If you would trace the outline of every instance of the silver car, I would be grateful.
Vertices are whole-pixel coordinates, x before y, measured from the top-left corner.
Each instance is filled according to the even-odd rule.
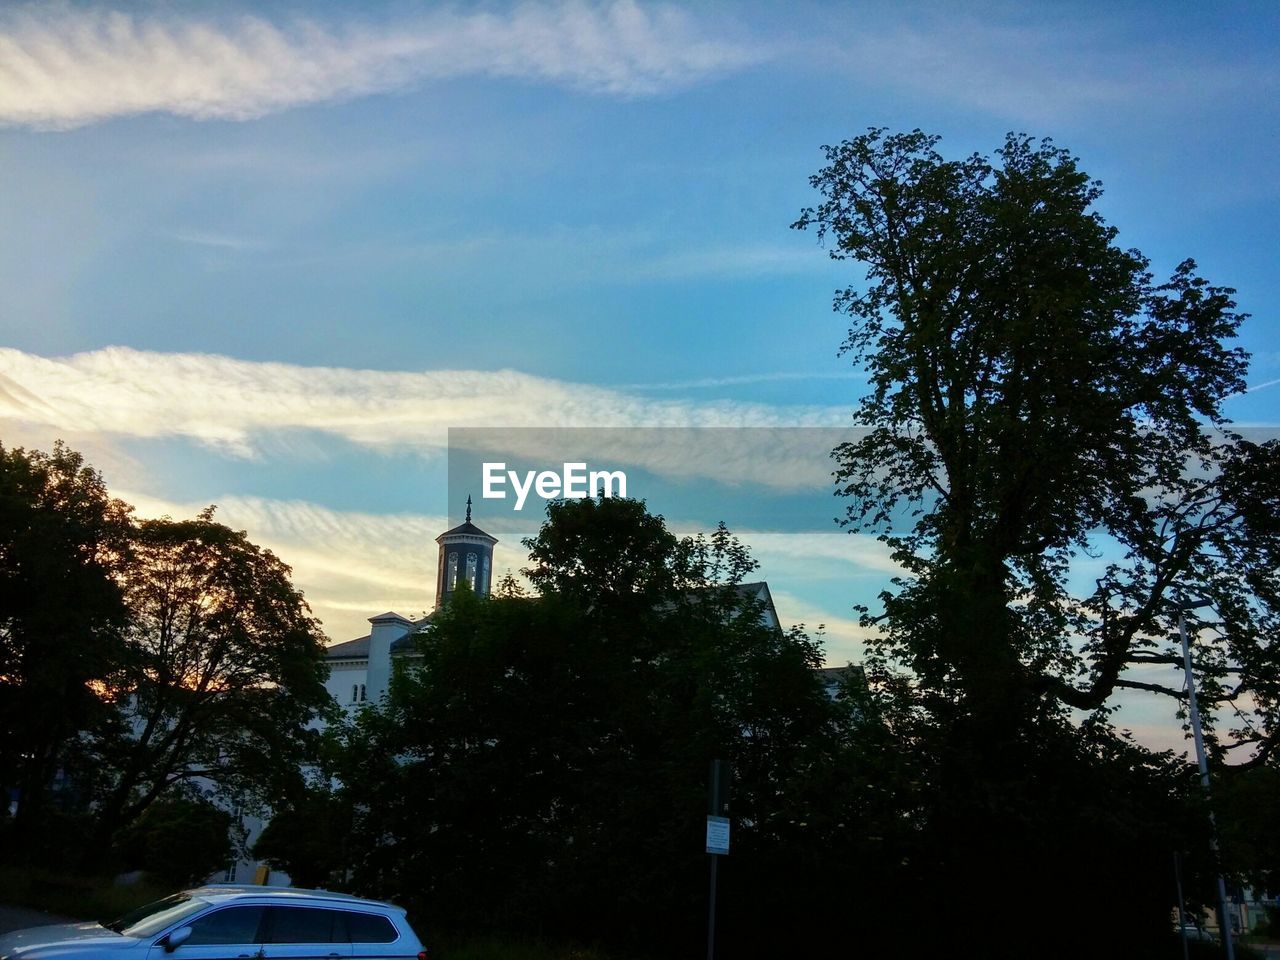
[[[426,950],[406,919],[404,910],[391,904],[322,891],[257,886],[211,885],[179,893],[141,908],[109,924],[81,923],[36,927],[0,935],[0,960],[65,960],[99,957],[114,960],[243,960],[247,958],[399,958],[427,960]]]

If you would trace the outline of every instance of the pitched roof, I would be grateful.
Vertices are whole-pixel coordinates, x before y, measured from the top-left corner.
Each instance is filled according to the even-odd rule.
[[[444,538],[457,535],[463,535],[496,543],[497,539],[481,529],[468,519],[462,523],[444,532],[437,538],[437,542],[441,542]]]
[[[393,641],[390,647],[391,654],[402,653],[410,653],[415,652],[413,636],[430,623],[434,615],[434,611],[413,623],[413,627],[409,632]]]
[[[410,619],[393,611],[388,612],[369,618],[370,623],[391,622],[396,622],[408,624],[413,623]]]
[[[367,635],[353,640],[331,645],[326,649],[326,660],[345,659],[368,659],[369,653],[371,636]]]

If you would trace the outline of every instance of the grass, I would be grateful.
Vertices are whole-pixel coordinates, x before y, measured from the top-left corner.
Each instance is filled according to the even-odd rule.
[[[171,894],[173,890],[167,887],[163,888],[145,881],[125,886],[115,884],[112,878],[88,875],[74,875],[38,868],[10,866],[0,867],[0,903],[25,906],[77,920],[111,920],[137,907]]]
[[[618,960],[617,955],[581,945],[550,942],[527,938],[493,935],[443,935],[426,937],[432,957],[436,960]]]

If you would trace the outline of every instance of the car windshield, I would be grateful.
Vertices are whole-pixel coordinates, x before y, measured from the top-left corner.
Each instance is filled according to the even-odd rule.
[[[208,901],[193,897],[190,893],[181,893],[143,906],[106,925],[109,929],[129,937],[144,938],[153,935],[173,923],[198,912],[208,906]]]

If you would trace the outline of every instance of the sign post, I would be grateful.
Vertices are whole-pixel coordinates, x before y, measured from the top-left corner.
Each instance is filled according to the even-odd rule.
[[[710,856],[710,879],[707,960],[715,960],[717,876],[719,858],[728,854],[730,844],[729,795],[730,771],[727,763],[718,759],[712,761],[710,766],[706,836],[706,851]]]

